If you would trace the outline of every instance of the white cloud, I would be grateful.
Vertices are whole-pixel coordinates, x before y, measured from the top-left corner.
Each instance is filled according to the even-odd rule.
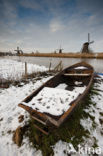
[[[53,19],[50,23],[50,31],[52,32],[56,32],[62,30],[63,30],[64,26],[61,22],[62,21],[59,21],[55,19]]]

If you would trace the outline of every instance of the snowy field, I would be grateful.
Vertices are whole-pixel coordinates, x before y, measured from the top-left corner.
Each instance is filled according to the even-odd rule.
[[[17,127],[21,125],[22,127],[27,122],[29,118],[29,114],[25,111],[22,108],[18,107],[18,103],[20,103],[24,98],[35,90],[42,84],[52,77],[47,77],[49,78],[44,78],[35,82],[36,83],[31,82],[21,87],[13,86],[12,86],[7,89],[0,89],[0,156],[42,156],[42,152],[40,150],[36,150],[36,148],[32,148],[29,142],[28,138],[23,138],[23,142],[21,147],[19,148],[12,140],[13,133],[12,133]],[[93,122],[89,116],[88,117],[87,119],[81,119],[80,124],[86,129],[90,132],[90,138],[84,138],[84,144],[83,142],[81,146],[89,146],[89,147],[93,145],[96,138],[97,144],[101,149],[101,153],[100,156],[103,156],[103,81],[100,81],[100,83],[95,83],[95,87],[98,91],[99,95],[93,95],[92,97],[92,101],[95,102],[95,105],[90,105],[89,109],[85,109],[85,112],[89,112],[89,114],[93,116],[96,124],[96,126],[94,129],[92,123]],[[74,149],[73,144],[64,142],[60,140],[52,147],[54,151],[54,156],[67,156],[71,150],[73,152],[72,156],[87,156],[82,154],[81,155]],[[25,120],[21,123],[18,122],[18,118],[21,114],[24,115]],[[103,77],[101,76],[100,80],[103,80]]]
[[[26,120],[28,120],[29,115],[22,109],[18,107],[18,103],[19,103],[28,95],[33,91],[39,87],[42,84],[50,78],[45,78],[41,80],[36,82],[35,85],[31,82],[30,83],[25,85],[22,87],[15,87],[13,86],[7,89],[0,89],[0,156],[34,156],[34,152],[35,154],[35,156],[38,155],[40,155],[41,152],[40,151],[36,151],[36,149],[31,149],[29,146],[28,140],[25,137],[24,140],[24,144],[22,147],[18,148],[17,145],[14,144],[12,140],[13,133],[12,132],[21,124],[18,122],[18,118],[21,114],[25,116],[25,120],[22,124],[22,125],[25,124]],[[38,153],[40,154],[37,154]]]
[[[2,59],[4,58],[0,59],[0,79],[11,80],[18,80],[22,78],[22,76],[26,75],[25,74],[25,63],[20,62],[8,59]],[[28,63],[27,66],[27,73],[30,74],[39,72],[43,72],[48,70],[49,69],[44,66],[41,66],[33,64]]]

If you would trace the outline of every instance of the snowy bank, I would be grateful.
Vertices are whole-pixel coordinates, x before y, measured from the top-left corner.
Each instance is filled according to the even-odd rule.
[[[18,80],[22,78],[22,76],[26,75],[25,74],[25,63],[12,60],[8,59],[2,59],[4,58],[0,59],[0,79],[13,80]],[[28,63],[27,66],[27,73],[30,74],[40,72],[44,72],[48,70],[49,69],[44,66],[41,66],[33,64]]]
[[[21,126],[25,125],[25,122],[27,122],[29,117],[29,114],[25,111],[19,107],[18,108],[18,103],[20,103],[25,97],[31,93],[50,78],[51,78],[50,76],[49,78],[45,78],[41,80],[37,81],[34,85],[31,81],[30,83],[25,85],[22,87],[15,87],[13,86],[7,89],[0,89],[0,156],[18,156],[16,155],[23,156],[21,155],[28,156],[41,155],[41,153],[40,151],[36,151],[36,149],[31,148],[27,138],[24,138],[23,140],[23,144],[19,149],[14,143],[12,140],[13,132],[20,124]],[[25,119],[21,124],[18,122],[18,118],[21,114],[24,115],[24,119]]]

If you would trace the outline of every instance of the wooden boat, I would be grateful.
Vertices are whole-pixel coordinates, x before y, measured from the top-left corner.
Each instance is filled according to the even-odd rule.
[[[30,95],[23,100],[19,105],[21,107],[30,113],[30,114],[33,118],[35,120],[41,123],[46,126],[50,127],[52,126],[59,127],[71,114],[75,109],[80,101],[85,97],[88,92],[93,81],[94,74],[94,70],[92,66],[84,62],[80,62],[80,63],[75,64],[65,69],[55,76],[49,80]],[[60,90],[63,94],[63,90],[65,92],[71,93],[73,97],[75,95],[73,91],[77,89],[77,93],[78,91],[78,87],[80,91],[84,88],[83,92],[79,93],[78,92],[78,96],[76,95],[74,99],[66,102],[67,103],[69,107],[66,108],[64,112],[64,109],[63,112],[58,114],[53,114],[49,111],[50,112],[40,111],[39,109],[35,108],[35,109],[29,105],[29,102],[33,100],[33,98],[36,98],[40,92],[42,92],[43,89],[48,88],[49,88],[55,93],[55,91],[58,85],[62,84],[66,84],[66,88],[61,90]],[[43,129],[42,131],[37,125],[35,125],[38,129],[45,133]],[[51,110],[53,107],[54,106],[51,106]],[[64,106],[65,108],[65,104],[64,102]],[[61,105],[59,106],[62,106],[62,102]],[[49,96],[51,94],[50,92]],[[40,100],[40,99],[41,98],[37,99]],[[57,96],[56,94],[55,97]],[[52,111],[53,113],[53,110]]]

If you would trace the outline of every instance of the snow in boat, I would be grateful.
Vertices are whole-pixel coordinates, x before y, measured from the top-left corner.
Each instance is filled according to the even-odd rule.
[[[80,66],[75,68],[73,69],[88,69],[88,68],[84,66]]]
[[[22,104],[26,105],[39,112],[44,113],[48,113],[52,115],[57,116],[61,115],[69,109],[71,105],[70,105],[72,101],[74,101],[78,96],[78,95],[83,93],[86,87],[86,86],[82,87],[76,87],[72,90],[74,91],[70,91],[62,89],[54,88],[45,87],[28,103],[22,102]]]

